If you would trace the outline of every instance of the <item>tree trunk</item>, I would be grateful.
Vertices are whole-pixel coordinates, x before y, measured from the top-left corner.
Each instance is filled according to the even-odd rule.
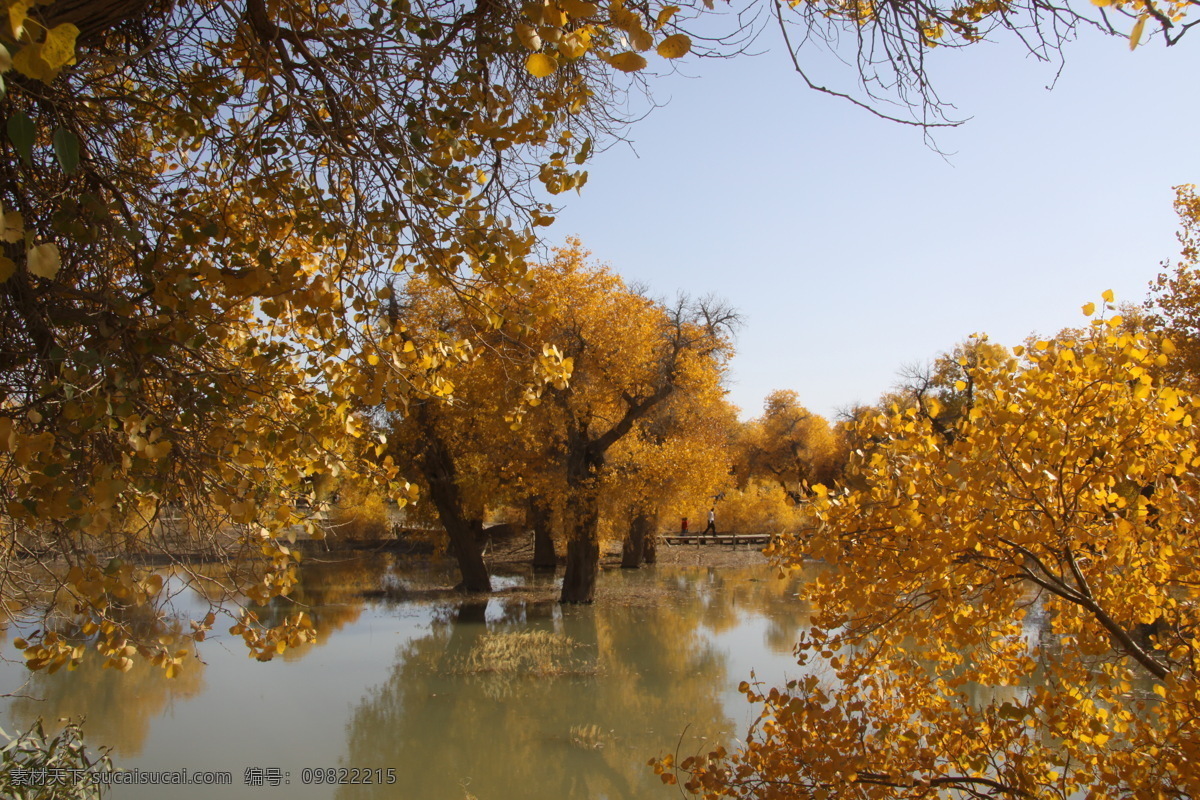
[[[487,593],[492,591],[489,574],[476,533],[472,526],[464,521],[456,520],[453,524],[443,517],[443,522],[450,540],[452,550],[458,563],[462,580],[455,588],[461,591],[473,593]]]
[[[643,559],[645,564],[650,565],[656,564],[657,558],[657,516],[651,516],[648,520],[645,532],[645,536],[643,548]]]
[[[551,513],[543,504],[531,500],[528,507],[529,513],[528,517],[529,523],[534,532],[534,543],[533,568],[537,571],[554,571],[557,567],[557,557],[550,528],[551,518]]]
[[[480,593],[491,592],[490,578],[483,557],[475,523],[465,518],[456,480],[456,470],[452,457],[442,441],[432,433],[432,426],[426,426],[429,431],[422,460],[423,471],[429,484],[431,498],[449,538],[451,551],[458,563],[462,580],[456,589],[467,592]]]
[[[594,598],[594,592],[599,566],[598,526],[599,520],[599,503],[595,479],[604,465],[604,448],[597,448],[594,442],[589,442],[581,429],[570,426],[568,434],[566,469],[567,486],[571,492],[567,511],[568,533],[566,564],[560,602],[566,604],[590,604]]]
[[[560,602],[566,604],[589,604],[593,602],[595,586],[599,567],[599,546],[593,529],[590,538],[580,535],[572,537],[567,543],[566,570],[564,576]]]
[[[621,567],[627,569],[638,569],[645,559],[647,540],[646,534],[649,528],[649,517],[644,513],[639,513],[633,517],[623,544],[623,549]]]

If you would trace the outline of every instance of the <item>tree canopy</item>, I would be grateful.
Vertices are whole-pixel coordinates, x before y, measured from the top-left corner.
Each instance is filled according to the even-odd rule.
[[[1093,320],[1077,337],[1037,341],[1003,355],[996,347],[977,348],[974,363],[959,359],[974,388],[951,436],[936,426],[937,415],[898,405],[856,423],[878,445],[853,457],[847,471],[859,475],[858,489],[817,487],[810,508],[822,531],[807,542],[785,538],[773,549],[780,565],[798,564],[805,555],[822,558],[832,566],[802,593],[820,610],[796,649],[804,674],[783,688],[741,687],[764,711],[744,751],[684,761],[689,789],[708,797],[921,797],[949,793],[963,797],[1194,796],[1198,697],[1194,644],[1198,621],[1193,535],[1200,461],[1194,423],[1200,402],[1158,377],[1176,349],[1162,334],[1125,332],[1116,315]]]
[[[61,590],[72,621],[121,667],[138,654],[174,669],[187,642],[213,623],[208,616],[193,629],[137,637],[123,611],[165,603],[161,580],[108,556],[143,551],[203,550],[231,555],[224,587],[255,602],[289,591],[296,557],[285,540],[303,521],[294,504],[323,475],[376,481],[401,500],[412,497],[356,399],[374,395],[383,368],[395,378],[383,403],[395,412],[412,399],[448,395],[443,352],[407,346],[403,330],[376,324],[389,313],[394,282],[417,274],[454,288],[463,300],[487,308],[527,277],[538,229],[553,219],[548,197],[585,185],[588,155],[624,130],[623,92],[680,57],[734,52],[754,26],[709,34],[712,0],[671,5],[573,0],[515,3],[247,0],[240,2],[145,0],[4,0],[0,29],[0,219],[0,493],[12,570],[4,572],[5,611],[14,621]],[[1156,30],[1172,44],[1188,29],[1188,1],[1114,0],[1078,11],[1042,0],[954,3],[823,2],[764,6],[795,53],[818,37],[850,44],[866,96],[910,99],[917,124],[937,123],[939,104],[925,73],[928,48],[970,45],[994,33],[1013,32],[1031,51],[1044,56],[1083,23],[1129,36],[1132,45]],[[273,634],[248,619],[237,628],[264,659],[311,634],[301,615]],[[75,661],[78,649],[44,625],[29,642],[30,665],[55,667]],[[66,583],[40,563],[66,563]],[[591,459],[607,438],[589,444]]]

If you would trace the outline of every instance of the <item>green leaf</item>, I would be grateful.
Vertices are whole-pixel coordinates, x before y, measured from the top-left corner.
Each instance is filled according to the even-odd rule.
[[[16,111],[9,118],[7,122],[7,131],[10,139],[16,148],[20,156],[27,166],[32,166],[32,151],[36,132],[34,124],[22,111]]]
[[[66,174],[73,174],[78,167],[80,156],[80,143],[78,137],[72,132],[64,128],[58,128],[53,135],[54,150],[58,161]]]

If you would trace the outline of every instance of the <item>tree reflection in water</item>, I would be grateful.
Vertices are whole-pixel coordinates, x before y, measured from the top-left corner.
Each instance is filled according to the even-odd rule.
[[[402,645],[390,676],[365,696],[349,720],[347,765],[395,765],[404,796],[428,798],[555,798],[559,800],[648,797],[665,789],[645,764],[648,756],[679,749],[691,753],[734,734],[721,697],[731,682],[724,656],[700,629],[714,593],[686,582],[675,586],[667,601],[652,605],[634,603],[562,608],[553,603],[466,604],[443,611],[427,636]],[[551,670],[512,672],[472,657],[491,636],[540,630],[571,638],[577,648],[558,675]],[[338,800],[395,796],[396,787],[347,786],[339,788]],[[768,581],[748,589],[761,597],[761,590],[783,582]],[[463,671],[466,663],[475,664],[475,671]]]
[[[518,595],[475,602],[450,600],[427,571],[379,554],[365,559],[340,559],[331,554],[307,562],[292,598],[256,610],[266,622],[302,609],[312,616],[319,644],[291,650],[275,665],[261,665],[232,650],[221,626],[200,653],[210,664],[192,660],[174,681],[140,662],[125,676],[90,661],[72,674],[35,674],[22,692],[44,700],[9,699],[7,715],[15,727],[34,719],[85,716],[88,743],[113,746],[117,765],[147,769],[204,762],[235,771],[251,764],[292,769],[292,794],[306,798],[420,798],[430,800],[517,798],[568,800],[666,797],[670,792],[646,766],[647,758],[669,752],[696,753],[744,734],[746,706],[733,688],[767,660],[783,663],[808,615],[795,599],[795,581],[775,581],[768,570],[663,569],[604,573],[596,606],[560,608],[552,583],[519,590]],[[299,784],[303,767],[333,766],[395,769],[397,785],[338,787]],[[226,732],[243,732],[254,747],[231,746]],[[286,709],[277,705],[285,696],[297,701]],[[122,790],[116,797],[154,795]]]

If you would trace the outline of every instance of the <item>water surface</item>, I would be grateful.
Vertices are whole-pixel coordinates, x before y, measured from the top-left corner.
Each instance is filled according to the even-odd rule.
[[[688,755],[743,736],[755,712],[735,689],[752,674],[772,686],[799,672],[789,653],[808,613],[795,597],[801,575],[780,581],[769,568],[739,569],[660,567],[603,573],[600,580],[620,598],[590,607],[563,607],[550,600],[502,598],[471,602],[430,601],[414,588],[430,583],[429,570],[378,557],[306,566],[295,597],[314,617],[320,641],[263,664],[247,657],[238,637],[217,634],[201,645],[201,662],[194,662],[174,681],[140,662],[125,675],[90,660],[74,673],[30,675],[19,663],[0,664],[0,691],[27,695],[3,701],[0,711],[6,730],[27,728],[34,718],[83,717],[89,745],[109,744],[116,765],[135,770],[229,771],[234,781],[230,786],[116,787],[113,798],[412,798],[416,800],[618,800],[678,796],[645,766],[648,758],[670,752]],[[382,784],[332,786],[324,782],[332,767]],[[517,574],[499,576],[498,587],[536,585],[553,579]],[[297,610],[283,602],[264,613],[283,615]]]

